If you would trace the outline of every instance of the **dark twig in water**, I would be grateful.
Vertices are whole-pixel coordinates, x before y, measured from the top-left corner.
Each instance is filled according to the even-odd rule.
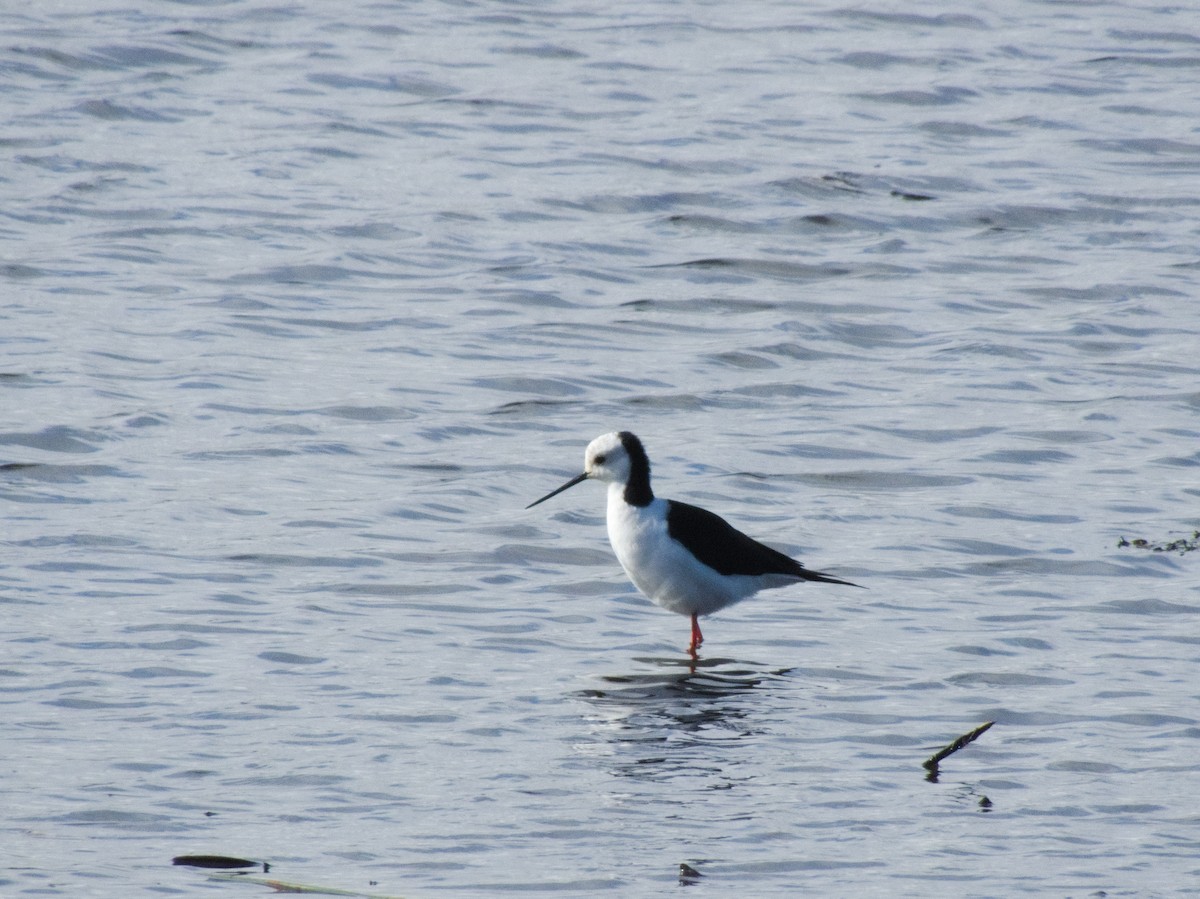
[[[940,762],[949,756],[970,744],[994,725],[995,721],[989,721],[968,733],[961,736],[924,762],[923,767],[929,772],[928,779],[936,780]]]
[[[1132,546],[1136,548],[1149,550],[1155,552],[1177,552],[1181,554],[1200,549],[1200,530],[1195,530],[1190,538],[1181,538],[1166,542],[1152,542],[1142,538],[1135,538],[1131,540],[1121,537],[1117,545],[1120,548]]]
[[[257,867],[259,862],[240,858],[210,855],[187,855],[173,858],[171,864],[211,869],[228,869]],[[264,863],[264,871],[268,871],[269,867]]]

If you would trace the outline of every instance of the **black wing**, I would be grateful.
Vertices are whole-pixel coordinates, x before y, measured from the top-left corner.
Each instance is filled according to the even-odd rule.
[[[736,529],[719,516],[707,510],[671,499],[668,503],[667,523],[669,535],[684,545],[702,562],[723,575],[746,575],[781,574],[811,581],[860,586],[822,573],[810,570],[792,558],[753,539]]]

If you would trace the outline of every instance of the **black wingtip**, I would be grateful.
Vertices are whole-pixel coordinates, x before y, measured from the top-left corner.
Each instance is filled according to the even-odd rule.
[[[820,572],[812,571],[808,569],[804,569],[804,575],[805,580],[823,583],[828,583],[855,587],[861,589],[868,589],[861,585]]]

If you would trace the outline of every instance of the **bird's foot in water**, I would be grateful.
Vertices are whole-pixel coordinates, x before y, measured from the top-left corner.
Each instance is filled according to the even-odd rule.
[[[698,655],[697,651],[703,640],[703,636],[699,627],[697,614],[693,613],[691,617],[692,632],[691,633],[691,642],[688,649],[689,654],[695,659]]]

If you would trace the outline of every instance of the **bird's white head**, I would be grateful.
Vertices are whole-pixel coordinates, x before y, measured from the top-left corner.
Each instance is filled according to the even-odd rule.
[[[622,435],[616,432],[611,432],[595,439],[586,447],[584,472],[588,478],[607,483],[625,483],[628,479],[631,468],[630,455],[622,441]]]
[[[605,483],[624,485],[624,499],[632,505],[645,506],[653,500],[650,484],[649,461],[640,440],[632,433],[623,431],[605,434],[592,441],[585,450],[585,467],[583,472],[560,487],[525,508],[530,508],[587,479],[592,479]]]

